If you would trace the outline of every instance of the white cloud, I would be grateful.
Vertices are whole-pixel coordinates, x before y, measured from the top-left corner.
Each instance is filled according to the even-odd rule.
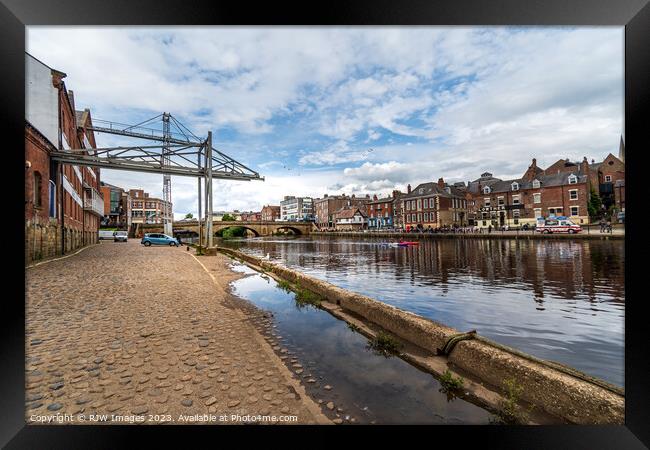
[[[500,176],[520,176],[534,156],[542,166],[560,158],[599,158],[616,151],[623,126],[623,27],[574,28],[364,27],[260,27],[184,27],[168,28],[46,27],[30,26],[27,30],[27,50],[47,64],[68,74],[66,85],[74,91],[78,108],[90,107],[94,117],[124,121],[149,118],[163,111],[171,111],[200,136],[212,129],[225,151],[268,177],[265,183],[220,182],[214,209],[254,209],[266,202],[278,203],[284,195],[322,195],[329,185],[355,192],[382,191],[443,177],[450,180],[474,179],[486,169]],[[102,179],[126,187],[143,187],[160,196],[162,177],[102,171]],[[173,178],[174,204],[183,212],[196,212],[196,180]],[[117,145],[120,139],[101,135],[99,145]],[[335,169],[306,171],[316,166]]]

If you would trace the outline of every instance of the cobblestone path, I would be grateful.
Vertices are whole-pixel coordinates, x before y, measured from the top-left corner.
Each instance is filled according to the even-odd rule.
[[[34,416],[70,415],[74,424],[82,414],[87,424],[91,415],[107,415],[107,422],[116,423],[136,417],[146,423],[185,423],[179,417],[200,415],[227,416],[226,422],[208,420],[209,423],[231,423],[231,414],[275,416],[297,416],[297,423],[330,423],[262,337],[247,320],[245,312],[229,304],[226,286],[238,276],[227,269],[227,258],[221,255],[198,257],[203,266],[183,247],[142,247],[136,239],[127,243],[103,242],[76,255],[26,269],[26,421],[34,424]]]

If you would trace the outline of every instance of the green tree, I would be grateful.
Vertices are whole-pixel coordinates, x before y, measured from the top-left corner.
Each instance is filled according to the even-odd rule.
[[[602,202],[600,196],[592,185],[590,193],[590,197],[588,207],[589,216],[593,218],[597,217],[601,210],[602,206]]]
[[[185,215],[185,219],[191,219],[193,218],[193,214],[192,213],[188,213]]]
[[[227,213],[223,215],[222,220],[223,221],[235,221],[235,218],[231,215]]]

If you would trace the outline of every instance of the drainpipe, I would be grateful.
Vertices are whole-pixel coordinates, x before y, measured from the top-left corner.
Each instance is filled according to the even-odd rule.
[[[60,197],[61,205],[60,209],[61,217],[61,254],[64,255],[65,253],[65,234],[64,221],[65,201],[63,181],[63,164],[59,162],[60,170]],[[59,97],[57,102],[58,106],[58,140],[58,144],[59,150],[62,150],[62,133],[61,122],[62,124],[60,97]],[[60,90],[59,93],[60,96]]]
[[[82,191],[82,247],[85,246],[85,234],[86,230],[85,223],[85,218],[86,214],[85,207],[85,192],[84,188],[85,178],[85,167],[81,166],[82,176],[82,188],[81,193]]]

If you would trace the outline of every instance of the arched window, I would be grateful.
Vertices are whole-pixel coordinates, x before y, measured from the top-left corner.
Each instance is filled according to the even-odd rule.
[[[484,194],[489,194],[491,190],[489,186],[486,186],[483,190]]]
[[[570,184],[576,184],[578,181],[577,176],[573,174],[571,174],[568,178],[569,185]]]
[[[539,188],[541,184],[539,180],[535,179],[532,184],[533,188]]]
[[[42,178],[40,173],[35,171],[34,174],[33,190],[34,200],[33,198],[34,207],[42,207]]]
[[[512,190],[514,191],[519,190],[519,184],[517,182],[513,182],[512,185]]]

